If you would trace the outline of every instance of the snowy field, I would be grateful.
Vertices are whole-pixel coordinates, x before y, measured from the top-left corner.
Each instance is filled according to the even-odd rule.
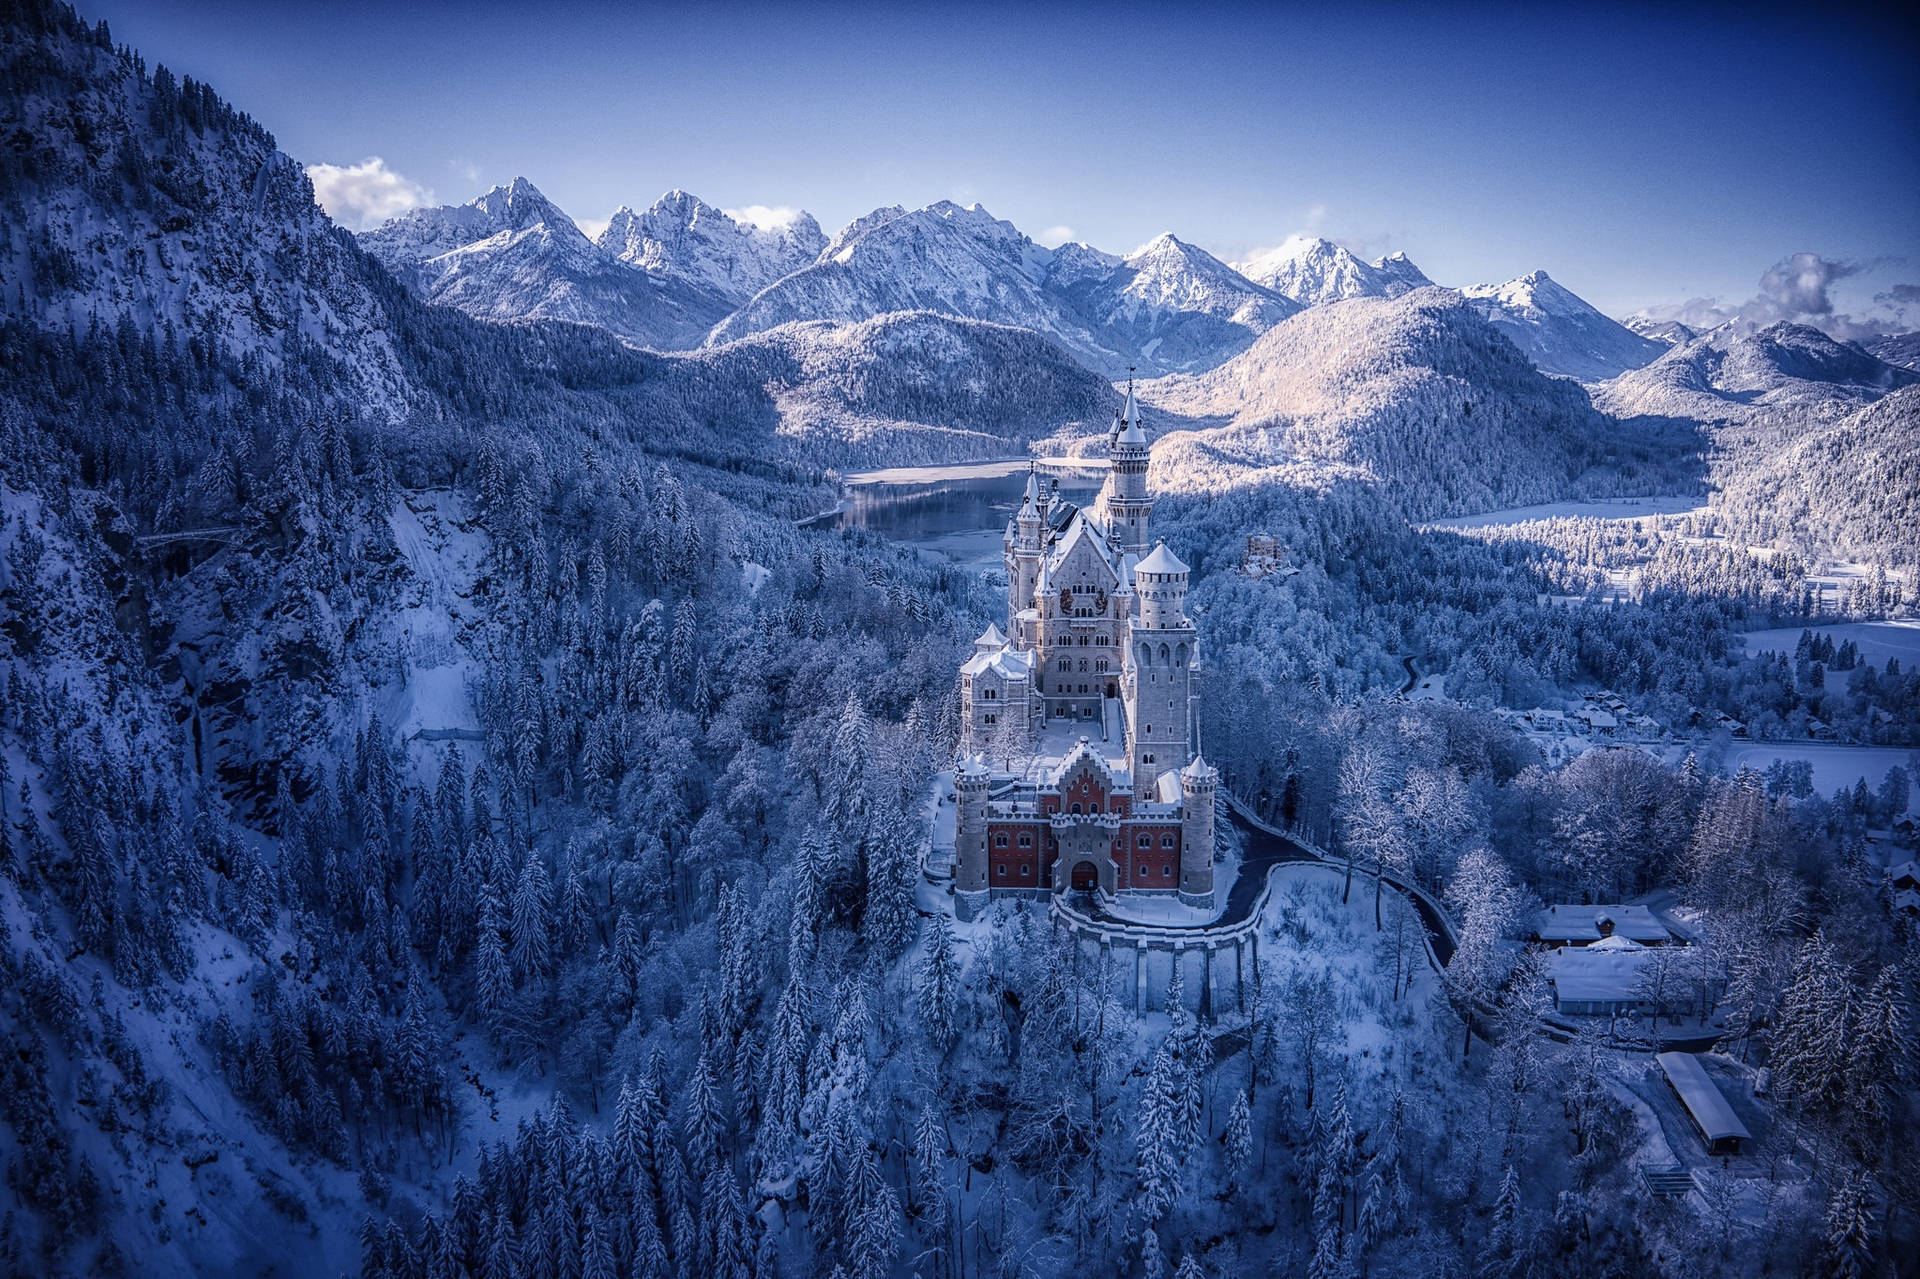
[[[1849,623],[1818,628],[1820,633],[1831,637],[1836,647],[1849,640],[1854,642],[1864,660],[1880,667],[1890,658],[1897,658],[1907,670],[1920,662],[1920,618],[1908,618],[1881,622]],[[1748,654],[1771,651],[1792,655],[1805,628],[1788,627],[1751,632],[1744,637]]]
[[[1908,764],[1917,752],[1905,748],[1837,745],[1827,743],[1747,742],[1732,745],[1724,758],[1729,775],[1746,765],[1762,771],[1776,760],[1807,760],[1813,765],[1813,784],[1817,794],[1828,795],[1842,787],[1852,788],[1863,776],[1870,788],[1877,789],[1891,767]]]
[[[1587,518],[1603,520],[1635,519],[1656,515],[1676,515],[1704,509],[1697,497],[1667,495],[1560,502],[1513,508],[1434,521],[1423,527],[1445,529],[1471,529],[1495,527],[1556,518]]]
[[[1876,790],[1892,766],[1920,764],[1920,752],[1902,747],[1859,746],[1817,742],[1763,741],[1736,741],[1726,749],[1723,759],[1725,773],[1730,776],[1747,766],[1763,772],[1776,760],[1806,760],[1812,764],[1814,790],[1825,797],[1841,787],[1851,788],[1863,777]],[[1697,742],[1647,743],[1640,748],[1677,767],[1686,754],[1697,749]]]

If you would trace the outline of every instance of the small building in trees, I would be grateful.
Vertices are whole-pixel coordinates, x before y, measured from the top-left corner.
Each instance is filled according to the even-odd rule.
[[[1620,936],[1644,946],[1667,944],[1675,939],[1669,929],[1656,918],[1647,906],[1610,904],[1582,905],[1555,903],[1535,915],[1532,939],[1550,947],[1585,946],[1609,937]]]
[[[1611,1016],[1682,1017],[1712,1008],[1724,983],[1723,979],[1683,969],[1684,948],[1650,948],[1618,935],[1582,946],[1568,946],[1551,952],[1547,971],[1556,1013],[1572,1016]]]
[[[1679,1052],[1663,1052],[1656,1055],[1656,1059],[1670,1087],[1687,1112],[1706,1145],[1709,1155],[1738,1155],[1752,1136],[1694,1054]]]

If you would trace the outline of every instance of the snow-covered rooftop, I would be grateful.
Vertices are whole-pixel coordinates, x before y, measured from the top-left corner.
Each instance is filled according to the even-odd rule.
[[[1639,984],[1642,969],[1652,953],[1629,942],[1618,949],[1612,945],[1564,949],[1553,953],[1549,968],[1549,974],[1560,1002],[1622,1002],[1640,999]]]
[[[1136,566],[1136,572],[1173,575],[1186,574],[1190,569],[1170,551],[1163,541],[1156,544],[1152,552]]]
[[[1730,1138],[1749,1139],[1751,1135],[1693,1054],[1678,1052],[1661,1052],[1655,1058],[1710,1143]]]
[[[1554,904],[1535,915],[1534,933],[1537,940],[1569,942],[1594,941],[1609,935],[1654,943],[1671,940],[1671,932],[1655,918],[1648,906],[1608,904],[1584,905]]]

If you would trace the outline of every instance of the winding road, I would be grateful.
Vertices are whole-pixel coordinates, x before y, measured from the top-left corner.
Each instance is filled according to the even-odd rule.
[[[1242,836],[1242,857],[1238,874],[1230,890],[1226,906],[1218,918],[1203,926],[1194,926],[1195,933],[1233,926],[1246,920],[1257,905],[1272,867],[1288,863],[1309,863],[1343,869],[1342,864],[1324,859],[1300,842],[1250,821],[1235,802],[1226,804],[1230,819]],[[1427,930],[1436,960],[1443,966],[1451,959],[1454,948],[1451,931],[1442,921],[1436,908],[1421,894],[1407,891],[1390,876],[1385,882],[1405,896],[1416,908]],[[1076,898],[1075,907],[1095,923],[1114,927],[1137,926],[1139,922],[1112,915],[1090,894]],[[1364,871],[1355,876],[1364,882]],[[1160,923],[1161,928],[1178,927]]]

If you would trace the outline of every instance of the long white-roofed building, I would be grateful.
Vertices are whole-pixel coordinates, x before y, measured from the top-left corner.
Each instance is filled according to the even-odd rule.
[[[971,917],[995,894],[1044,896],[1057,891],[1176,893],[1195,905],[1210,902],[1213,889],[1213,812],[1217,773],[1201,759],[1196,733],[1200,639],[1184,608],[1190,569],[1162,543],[1149,543],[1152,500],[1147,490],[1148,444],[1132,388],[1107,440],[1112,466],[1091,510],[1066,503],[1039,470],[1030,471],[1024,500],[1004,533],[1009,592],[1005,630],[990,624],[961,670],[963,757],[957,770],[956,885],[962,917]]]

